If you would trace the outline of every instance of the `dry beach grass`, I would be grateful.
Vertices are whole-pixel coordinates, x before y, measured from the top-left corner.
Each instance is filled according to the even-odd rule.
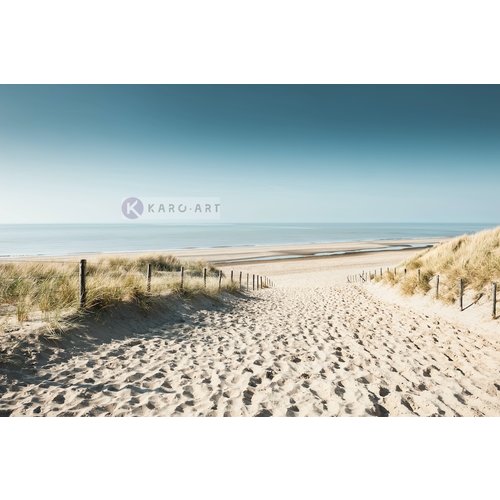
[[[87,291],[86,310],[93,310],[109,308],[121,303],[130,301],[146,305],[149,296],[173,293],[194,294],[201,293],[213,295],[218,292],[217,269],[201,261],[192,261],[184,262],[170,255],[158,255],[153,257],[112,257],[102,258],[89,262],[86,270],[87,278]],[[4,316],[14,315],[19,323],[24,323],[34,317],[41,316],[48,325],[55,325],[68,315],[76,312],[79,306],[79,271],[77,262],[59,261],[36,261],[34,262],[6,262],[0,264],[0,305],[3,309]],[[146,272],[148,263],[153,269],[150,292],[147,291]],[[221,289],[226,290],[235,289],[233,285],[224,279]],[[185,279],[181,291],[179,272],[183,266]],[[203,268],[207,268],[207,287],[203,286]]]
[[[404,294],[427,293],[436,285],[436,278],[439,274],[440,284],[440,293],[439,298],[451,304],[457,300],[459,292],[458,282],[462,280],[465,288],[474,293],[473,301],[490,294],[490,286],[492,282],[500,282],[500,227],[496,228],[454,238],[422,252],[402,263],[396,271],[390,270],[383,275],[380,279],[393,285],[397,285]]]

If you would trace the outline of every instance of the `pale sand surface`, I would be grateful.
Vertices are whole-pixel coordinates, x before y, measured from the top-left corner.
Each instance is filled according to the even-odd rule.
[[[226,296],[219,302],[205,300],[156,311],[146,317],[132,311],[125,311],[100,323],[96,321],[70,334],[60,347],[33,356],[33,367],[20,373],[12,371],[0,375],[0,413],[16,415],[134,415],[287,416],[442,415],[451,416],[500,415],[500,332],[496,321],[491,330],[470,326],[418,303],[400,302],[386,294],[382,286],[346,284],[346,276],[358,270],[392,266],[413,255],[413,251],[388,252],[328,258],[232,265],[226,267],[270,276],[276,283],[275,288],[249,292],[245,298]]]
[[[242,259],[249,260],[264,257],[275,257],[291,255],[311,255],[317,252],[342,251],[347,251],[373,249],[379,249],[389,246],[429,244],[434,244],[446,238],[421,238],[419,239],[389,240],[374,240],[354,242],[343,242],[303,244],[272,245],[208,248],[167,249],[147,252],[141,251],[129,252],[98,253],[58,256],[44,256],[6,257],[0,258],[0,262],[16,261],[63,260],[75,261],[84,257],[90,261],[100,259],[104,257],[128,257],[167,254],[174,255],[182,259],[193,260],[203,260],[209,262],[225,262]]]

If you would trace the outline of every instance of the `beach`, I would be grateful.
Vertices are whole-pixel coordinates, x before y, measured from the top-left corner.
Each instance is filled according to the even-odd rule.
[[[388,250],[384,247],[437,242],[424,240],[270,246],[266,247],[180,250],[172,253],[185,259],[202,259],[230,271],[269,276],[275,287],[245,291],[239,296],[225,294],[217,300],[201,299],[168,304],[145,315],[128,307],[74,329],[52,348],[35,354],[29,370],[1,372],[0,410],[4,415],[99,416],[463,416],[500,415],[500,339],[496,324],[484,328],[414,301],[398,300],[383,287],[372,283],[347,283],[347,275],[395,266],[421,251],[417,249]],[[346,252],[334,255],[312,256],[331,252]]]

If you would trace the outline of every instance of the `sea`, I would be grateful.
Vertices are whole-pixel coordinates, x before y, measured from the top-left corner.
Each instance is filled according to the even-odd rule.
[[[241,223],[225,224],[213,223],[198,225],[150,224],[118,223],[116,224],[0,224],[0,258],[53,255],[76,255],[80,254],[147,251],[199,248],[243,247],[248,246],[341,242],[447,237],[476,232],[483,229],[497,227],[498,223]]]

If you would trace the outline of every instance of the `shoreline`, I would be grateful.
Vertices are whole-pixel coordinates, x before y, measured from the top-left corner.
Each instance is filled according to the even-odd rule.
[[[323,259],[362,254],[390,252],[395,253],[404,252],[410,250],[422,250],[448,239],[448,237],[432,238],[418,238],[363,240],[322,243],[313,243],[301,244],[291,243],[283,244],[227,246],[211,247],[193,247],[177,249],[117,251],[107,252],[84,252],[68,254],[21,255],[15,256],[0,256],[0,263],[38,261],[45,261],[55,259],[63,261],[70,261],[75,258],[86,258],[90,260],[118,257],[138,257],[150,255],[168,254],[187,260],[197,259],[219,264],[262,263],[273,261]],[[401,247],[396,250],[392,247]]]

